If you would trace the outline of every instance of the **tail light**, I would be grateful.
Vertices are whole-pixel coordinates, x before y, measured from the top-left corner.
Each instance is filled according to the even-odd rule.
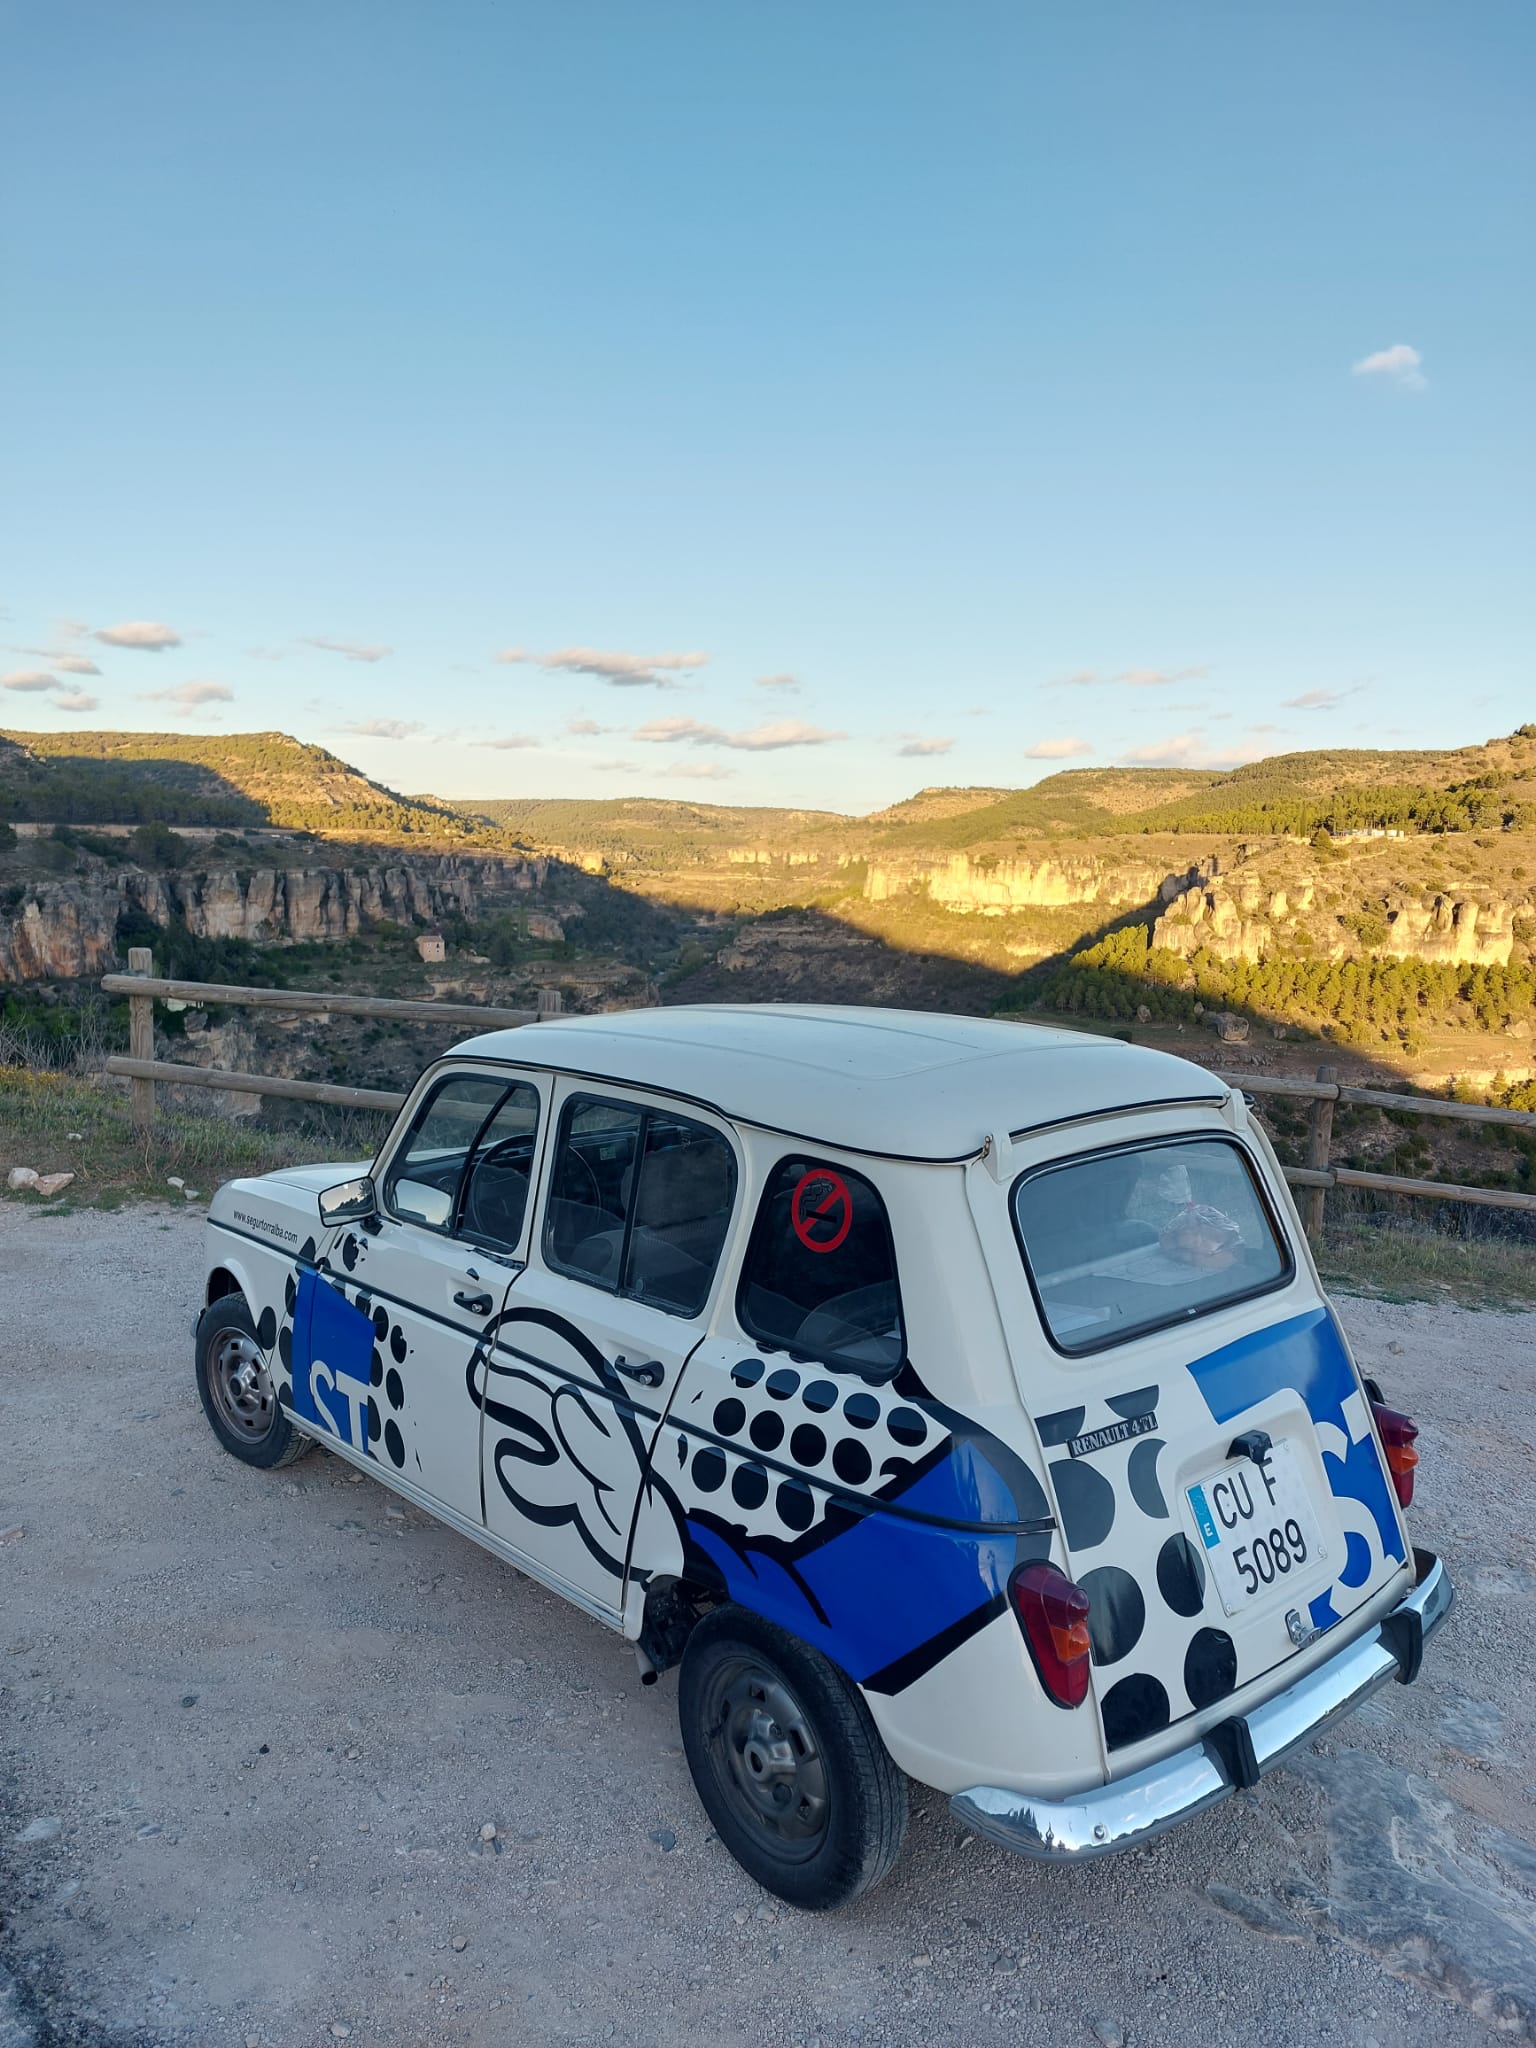
[[[1381,1439],[1399,1503],[1404,1509],[1411,1504],[1414,1488],[1414,1471],[1420,1459],[1414,1444],[1419,1433],[1417,1425],[1406,1415],[1374,1400],[1372,1411]]]
[[[1087,1694],[1090,1669],[1089,1596],[1052,1564],[1037,1562],[1021,1566],[1011,1577],[1009,1590],[1044,1689],[1057,1704],[1069,1708],[1081,1705]]]

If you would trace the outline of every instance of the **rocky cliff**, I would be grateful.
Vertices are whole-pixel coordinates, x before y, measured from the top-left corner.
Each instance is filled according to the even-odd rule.
[[[952,911],[1002,917],[1017,909],[1094,904],[1114,911],[1171,897],[1217,869],[1213,859],[1176,876],[1143,863],[1107,861],[1097,857],[985,861],[960,852],[943,861],[870,864],[863,892],[867,901],[882,902],[923,887],[932,902]]]
[[[431,923],[447,915],[478,916],[483,898],[539,888],[547,878],[548,861],[443,855],[375,866],[237,870],[153,874],[132,866],[64,880],[13,886],[0,901],[0,983],[99,975],[119,965],[114,940],[119,916],[136,909],[163,927],[178,919],[197,937],[244,939],[259,943],[342,940],[380,919],[406,924]]]
[[[1304,947],[1311,956],[1341,959],[1365,954],[1469,965],[1508,965],[1514,944],[1514,906],[1498,898],[1483,902],[1438,893],[1423,901],[1404,896],[1386,905],[1374,941],[1338,918],[1313,916],[1316,886],[1308,881],[1290,889],[1268,888],[1252,878],[1240,877],[1232,882],[1213,879],[1181,890],[1154,924],[1152,946],[1188,957],[1203,950],[1223,959],[1257,961]]]

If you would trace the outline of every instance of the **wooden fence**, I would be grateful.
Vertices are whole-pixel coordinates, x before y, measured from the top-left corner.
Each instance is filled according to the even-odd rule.
[[[537,1010],[520,1010],[446,1002],[401,1000],[294,990],[252,988],[153,977],[151,950],[137,947],[129,951],[129,973],[103,976],[102,989],[129,1001],[130,1055],[109,1057],[106,1071],[131,1080],[134,1119],[145,1128],[155,1120],[157,1081],[395,1114],[407,1097],[396,1092],[241,1073],[158,1060],[153,1055],[154,1000],[264,1008],[309,1015],[342,1015],[483,1029],[521,1026],[561,1013],[559,991],[541,990]],[[1288,1182],[1300,1190],[1300,1207],[1309,1238],[1321,1234],[1327,1190],[1348,1188],[1536,1213],[1536,1195],[1356,1170],[1331,1163],[1334,1106],[1344,1104],[1471,1123],[1510,1126],[1536,1132],[1536,1114],[1342,1084],[1331,1066],[1323,1065],[1313,1080],[1218,1072],[1216,1078],[1249,1095],[1310,1100],[1305,1166],[1282,1168]]]

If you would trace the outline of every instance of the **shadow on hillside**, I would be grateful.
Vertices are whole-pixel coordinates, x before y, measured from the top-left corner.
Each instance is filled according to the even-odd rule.
[[[41,772],[32,772],[23,764],[8,764],[2,790],[6,816],[12,823],[65,823],[83,827],[153,823],[233,829],[271,825],[270,807],[215,770],[194,760],[158,757],[151,763],[82,755],[49,756]],[[2,735],[25,743],[30,734]]]

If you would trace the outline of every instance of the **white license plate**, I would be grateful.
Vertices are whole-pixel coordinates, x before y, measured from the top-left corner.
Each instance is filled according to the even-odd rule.
[[[1314,1577],[1314,1568],[1326,1555],[1310,1494],[1293,1446],[1284,1440],[1274,1444],[1263,1468],[1246,1459],[1226,1466],[1186,1491],[1202,1542],[1204,1555],[1227,1614],[1236,1614],[1277,1585]]]

